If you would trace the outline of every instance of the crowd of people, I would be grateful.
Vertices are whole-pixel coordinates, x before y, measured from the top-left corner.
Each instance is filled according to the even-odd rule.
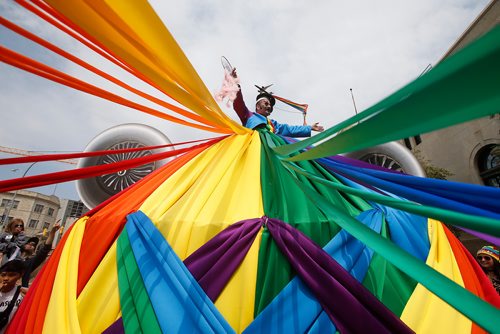
[[[54,224],[49,233],[43,245],[38,248],[39,238],[34,236],[30,237],[26,236],[24,232],[24,220],[16,218],[7,224],[4,231],[0,236],[0,326],[0,334],[2,334],[17,310],[21,302],[29,287],[33,274],[46,259],[52,249],[52,244],[56,234],[60,227],[59,221]]]
[[[486,275],[500,296],[500,262],[499,249],[494,246],[488,245],[483,247],[477,252],[476,257],[478,262]]]

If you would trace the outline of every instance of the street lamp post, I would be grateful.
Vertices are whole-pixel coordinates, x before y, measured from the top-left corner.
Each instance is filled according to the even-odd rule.
[[[4,216],[4,220],[8,223],[8,219],[10,212],[13,207],[14,203],[14,201],[16,198],[19,190],[16,190],[10,202],[6,212]],[[28,172],[37,162],[36,160],[35,162],[31,163],[27,169],[25,171],[21,177],[22,178],[24,178]]]

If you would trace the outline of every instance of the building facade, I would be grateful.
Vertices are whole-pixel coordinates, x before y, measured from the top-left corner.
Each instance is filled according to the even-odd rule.
[[[63,233],[67,231],[70,226],[77,220],[87,212],[89,211],[82,201],[78,201],[66,199],[60,199],[60,210],[57,219],[60,219],[61,223],[64,227],[64,231]]]
[[[407,147],[418,150],[422,156],[434,165],[445,169],[453,174],[447,179],[460,182],[500,187],[500,114],[489,116],[421,135],[413,138],[406,139],[405,143]],[[444,55],[440,61],[444,60],[483,35],[500,23],[500,0],[492,0],[457,40]]]
[[[24,221],[25,229],[25,235],[32,236],[43,234],[44,229],[48,230],[55,223],[60,207],[60,201],[58,197],[46,195],[36,192],[25,190],[19,190],[15,192],[0,193],[0,215],[1,213],[0,226],[3,229],[14,218],[19,218]]]
[[[454,174],[447,179],[455,181],[496,187],[500,187],[500,113],[490,116],[478,119],[414,137],[405,140],[406,146],[418,151],[423,157],[431,162],[434,166],[443,168]],[[487,32],[500,23],[500,0],[492,0],[443,56],[441,61],[452,55]],[[473,254],[487,242],[460,230],[454,230],[462,242]]]

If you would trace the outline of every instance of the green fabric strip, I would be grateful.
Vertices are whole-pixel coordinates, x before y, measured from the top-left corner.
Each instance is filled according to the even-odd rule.
[[[264,210],[266,216],[279,219],[288,223],[304,233],[323,248],[338,232],[339,228],[335,222],[327,217],[303,192],[291,178],[299,178],[308,188],[320,193],[330,201],[337,203],[346,214],[356,216],[362,211],[372,208],[363,200],[353,195],[342,195],[337,191],[317,182],[311,182],[305,177],[297,173],[293,175],[286,171],[269,146],[273,147],[284,142],[281,138],[264,130],[261,134],[262,145],[261,176]],[[264,229],[259,250],[255,307],[254,311],[257,316],[295,275],[288,262],[283,256],[270,236],[266,228]],[[338,182],[334,177],[315,162],[303,162],[299,164],[306,170],[320,174],[333,182]]]
[[[147,293],[130,244],[127,232],[125,228],[120,235],[117,241],[117,253],[118,281],[123,322],[126,333],[162,333]]]
[[[331,203],[320,194],[313,191],[306,186],[301,184],[299,180],[295,180],[301,189],[317,204],[328,216],[335,217],[337,224],[353,236],[365,244],[400,270],[423,285],[430,291],[439,297],[460,312],[486,330],[493,333],[498,332],[498,322],[494,319],[500,319],[500,311],[435,270],[429,267],[424,263],[402,250],[392,242],[384,238],[345,213],[336,206],[335,203]]]
[[[399,270],[377,253],[374,253],[367,273],[363,281],[363,285],[368,289],[383,303],[394,313],[400,317],[407,303],[417,284],[417,282]],[[382,224],[381,236],[389,240],[386,222],[384,221]]]
[[[366,200],[370,200],[394,208],[426,217],[430,217],[443,222],[463,227],[482,232],[495,236],[500,236],[499,221],[495,219],[491,218],[471,215],[439,208],[423,205],[405,200],[398,199],[378,194],[369,190],[364,190],[352,188],[341,184],[337,182],[332,182],[305,170],[295,163],[283,162],[285,166],[291,169],[291,173],[298,173],[318,183],[324,184],[343,192],[355,195]]]
[[[337,135],[309,150],[287,159],[293,161],[312,159],[353,151],[391,141],[424,133],[470,120],[500,112],[500,31],[500,26],[498,26],[481,38],[442,62],[432,70],[409,84],[390,96],[359,114],[311,138],[292,144],[276,148],[274,152],[286,156],[312,145],[333,135]]]

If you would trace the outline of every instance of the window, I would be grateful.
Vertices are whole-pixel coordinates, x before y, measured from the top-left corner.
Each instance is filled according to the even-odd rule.
[[[13,219],[13,217],[11,216],[7,217],[5,216],[7,215],[3,214],[0,219],[0,226],[3,226],[5,223],[5,225]]]
[[[30,228],[36,229],[38,224],[39,220],[31,219],[28,225],[29,229]]]
[[[53,216],[54,212],[54,209],[52,208],[48,208],[48,214],[49,216]]]
[[[0,205],[2,207],[10,207],[12,200],[8,199],[2,199],[2,201]],[[19,202],[19,201],[14,200],[12,207],[12,209],[17,209]]]
[[[491,144],[483,147],[478,153],[478,157],[477,162],[480,175],[485,185],[490,186],[496,187],[500,187],[500,145],[496,144]]]
[[[47,231],[50,225],[50,223],[46,222],[44,222],[43,229],[47,229]]]
[[[36,213],[41,213],[43,210],[44,206],[40,204],[35,204],[34,211]]]

